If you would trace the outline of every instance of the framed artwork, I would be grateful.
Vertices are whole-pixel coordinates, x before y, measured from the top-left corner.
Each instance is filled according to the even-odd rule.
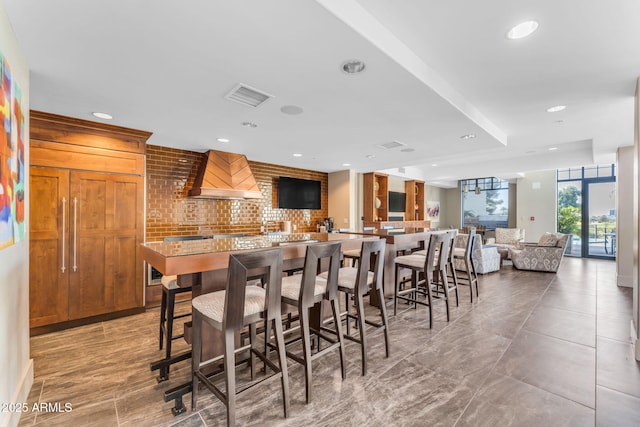
[[[9,63],[0,51],[0,124],[2,128],[0,132],[0,250],[24,240],[25,212],[25,166],[24,162],[25,142],[25,119],[22,109],[22,95],[19,85],[15,82]]]
[[[435,218],[439,217],[440,206],[440,202],[434,201],[427,201],[427,210],[426,212],[428,217]]]

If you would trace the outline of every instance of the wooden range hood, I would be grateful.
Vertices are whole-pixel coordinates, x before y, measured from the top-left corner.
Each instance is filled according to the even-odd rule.
[[[225,199],[251,199],[262,198],[262,194],[252,173],[246,156],[240,154],[225,152],[214,150],[209,150],[206,155],[206,160],[197,175],[192,189],[188,193],[189,197],[202,198]]]

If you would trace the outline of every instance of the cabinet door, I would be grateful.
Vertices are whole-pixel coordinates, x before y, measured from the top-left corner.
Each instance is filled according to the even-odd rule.
[[[69,172],[66,170],[31,167],[30,172],[30,221],[29,226],[30,246],[29,250],[30,262],[29,276],[30,284],[29,295],[30,327],[36,327],[68,320],[68,287],[69,265],[68,249],[69,225]]]
[[[69,313],[71,319],[75,319],[142,306],[142,263],[138,261],[138,247],[143,238],[143,230],[144,190],[142,177],[88,172],[71,172],[71,221],[72,269],[69,282],[70,302]]]

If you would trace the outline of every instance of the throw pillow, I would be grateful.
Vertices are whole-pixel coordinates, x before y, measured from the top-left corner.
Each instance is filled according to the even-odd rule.
[[[557,244],[558,240],[556,236],[554,234],[550,233],[546,233],[541,236],[541,237],[538,243],[538,246],[549,247],[555,247]]]

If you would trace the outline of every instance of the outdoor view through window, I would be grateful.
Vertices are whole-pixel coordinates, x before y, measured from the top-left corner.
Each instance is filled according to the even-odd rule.
[[[465,180],[461,182],[462,198],[463,226],[467,226],[483,228],[490,230],[499,227],[508,227],[508,217],[509,195],[508,182],[495,178],[480,178],[476,179]]]

